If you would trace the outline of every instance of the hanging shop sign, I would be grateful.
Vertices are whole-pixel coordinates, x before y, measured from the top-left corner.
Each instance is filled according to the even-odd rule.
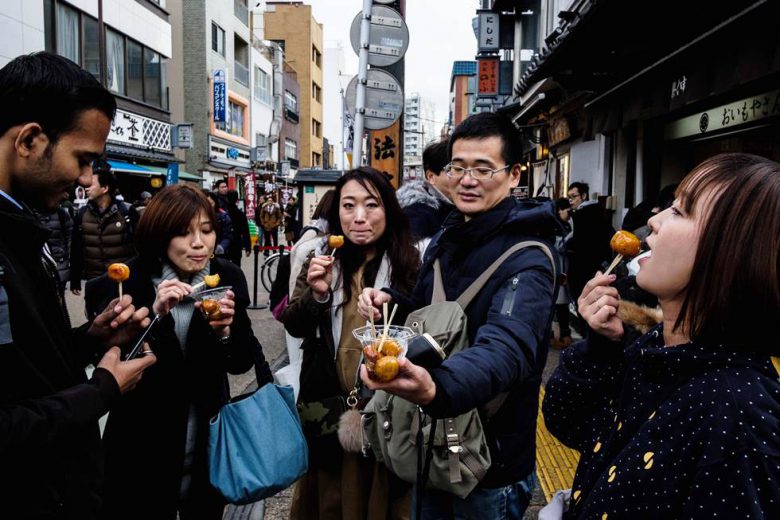
[[[250,173],[245,184],[245,213],[248,219],[253,220],[255,216],[256,206],[256,200],[255,196],[256,192],[256,173]]]
[[[149,149],[150,148],[167,152],[171,152],[171,124],[122,110],[117,109],[108,138],[109,142]]]
[[[226,123],[227,101],[227,82],[225,70],[220,69],[216,69],[213,74],[213,121],[219,123]]]
[[[673,121],[666,126],[664,132],[664,139],[669,140],[692,136],[709,134],[724,129],[738,126],[774,116],[780,115],[780,89],[746,98],[723,105]]]
[[[171,135],[172,145],[174,148],[185,149],[191,149],[193,146],[193,123],[181,123],[183,124],[171,125]]]
[[[221,164],[230,167],[237,167],[249,169],[251,167],[250,152],[250,148],[214,138],[213,136],[209,136],[209,162]]]
[[[370,132],[367,150],[370,160],[370,166],[381,172],[385,172],[391,176],[390,181],[396,190],[400,187],[399,178],[401,171],[400,167],[401,161],[401,152],[398,146],[400,139],[400,121],[396,121],[394,124],[387,128]]]
[[[547,130],[548,138],[548,145],[553,146],[565,141],[571,137],[571,130],[567,118],[559,118],[550,122]]]
[[[499,50],[500,46],[499,32],[500,22],[500,14],[492,11],[486,11],[478,10],[478,52],[490,52]]]
[[[494,96],[498,95],[499,87],[499,58],[482,58],[478,59],[478,96]]]

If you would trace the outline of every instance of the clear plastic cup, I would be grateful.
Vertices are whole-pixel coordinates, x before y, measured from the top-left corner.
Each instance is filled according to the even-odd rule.
[[[219,303],[220,300],[227,297],[227,291],[232,289],[232,286],[224,286],[195,292],[190,294],[190,297],[201,302],[201,310],[209,322],[219,320],[223,317]]]
[[[370,376],[374,377],[374,372],[375,366],[381,357],[389,356],[397,358],[405,357],[408,347],[408,341],[416,335],[412,329],[405,327],[392,325],[387,328],[387,337],[382,337],[385,330],[385,326],[375,326],[376,336],[374,336],[371,326],[366,326],[353,330],[353,336],[360,342],[363,347],[364,360]],[[369,350],[365,347],[371,347]]]

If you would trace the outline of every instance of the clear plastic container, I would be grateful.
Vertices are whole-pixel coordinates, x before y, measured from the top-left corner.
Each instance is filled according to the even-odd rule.
[[[201,302],[201,310],[209,321],[214,321],[222,319],[221,307],[218,302],[227,297],[227,291],[232,289],[232,286],[225,286],[192,293],[189,296],[194,299]]]
[[[384,341],[393,340],[400,348],[400,353],[396,354],[396,357],[404,357],[408,348],[408,341],[417,334],[411,328],[402,326],[390,325],[387,329],[387,339]],[[376,334],[374,338],[371,326],[366,326],[353,330],[353,336],[360,341],[363,347],[373,345],[375,349],[380,346],[382,336],[385,330],[384,326],[375,326]]]

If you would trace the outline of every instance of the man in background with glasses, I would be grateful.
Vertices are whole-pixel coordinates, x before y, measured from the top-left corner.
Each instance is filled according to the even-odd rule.
[[[609,243],[614,232],[602,208],[597,201],[590,200],[589,191],[589,185],[583,182],[574,182],[568,188],[567,195],[572,208],[571,212],[573,233],[566,245],[567,256],[569,261],[569,267],[567,280],[572,301],[576,302],[586,284],[602,266],[603,262],[610,260],[612,254]]]
[[[536,416],[540,381],[549,346],[551,315],[557,290],[552,262],[541,248],[531,247],[519,250],[507,258],[465,310],[468,317],[467,333],[471,346],[444,361],[440,366],[429,371],[404,359],[400,361],[400,374],[394,381],[379,384],[364,376],[363,381],[371,388],[384,390],[422,406],[426,414],[438,419],[455,417],[475,408],[481,408],[499,396],[505,397],[494,414],[482,419],[493,463],[477,487],[464,499],[440,490],[424,491],[421,518],[462,518],[521,519],[535,487],[534,469]],[[439,259],[447,301],[455,301],[477,277],[514,244],[527,240],[542,241],[554,255],[555,233],[563,233],[551,202],[519,201],[509,195],[520,179],[520,138],[513,124],[505,117],[491,113],[477,113],[456,127],[450,141],[450,161],[444,172],[451,180],[451,193],[456,209],[445,222],[443,231],[435,236],[427,249],[417,285],[410,300],[389,289],[364,289],[359,301],[361,315],[379,317],[379,310],[386,301],[395,301],[404,312],[430,305],[434,280],[433,261]]]

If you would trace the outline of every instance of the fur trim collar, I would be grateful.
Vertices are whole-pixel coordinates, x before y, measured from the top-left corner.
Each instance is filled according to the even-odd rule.
[[[618,316],[624,323],[633,327],[643,335],[656,325],[662,322],[663,318],[660,307],[653,308],[642,305],[626,300],[620,300],[618,311]]]
[[[397,192],[397,196],[399,203],[403,209],[415,204],[424,204],[438,210],[443,203],[450,203],[438,190],[423,180],[406,181]]]

